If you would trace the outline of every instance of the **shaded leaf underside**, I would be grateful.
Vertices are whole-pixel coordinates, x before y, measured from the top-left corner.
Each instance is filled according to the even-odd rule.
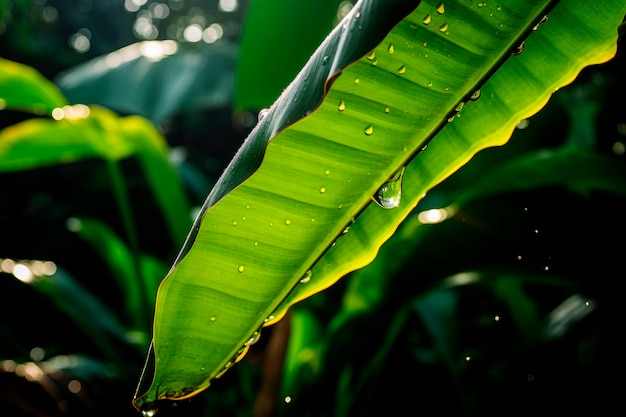
[[[380,29],[370,21],[396,18],[393,2],[361,1],[322,45],[252,133],[207,201],[178,259],[158,291],[153,340],[155,367],[143,374],[134,404],[141,408],[155,407],[156,400],[185,398],[209,386],[211,380],[230,367],[246,350],[253,332],[280,319],[290,305],[331,285],[340,277],[371,262],[380,247],[428,190],[468,161],[478,150],[506,143],[518,120],[531,116],[541,109],[555,90],[571,82],[583,67],[610,59],[614,54],[618,27],[626,8],[619,0],[596,5],[574,0],[560,2],[550,13],[549,21],[532,31],[553,3],[520,1],[501,5],[462,1],[445,3],[445,10],[436,2],[424,1],[379,42]],[[383,183],[405,165],[401,205],[389,211],[378,206],[371,198]],[[480,88],[480,99],[467,103],[458,114],[454,110]],[[509,58],[525,38],[525,52]]]

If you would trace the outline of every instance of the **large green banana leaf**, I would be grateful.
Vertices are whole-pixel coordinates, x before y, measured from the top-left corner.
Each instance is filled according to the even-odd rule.
[[[262,327],[277,322],[292,304],[326,288],[348,272],[368,264],[425,193],[471,159],[478,150],[506,143],[517,122],[540,111],[555,90],[571,82],[583,67],[607,61],[616,53],[617,28],[626,12],[624,1],[589,2],[580,0],[508,2],[360,0],[311,57],[307,64],[259,122],[209,195],[175,263],[159,288],[153,328],[153,341],[133,403],[148,415],[158,408],[158,400],[187,398],[202,390],[240,359],[257,339]]]

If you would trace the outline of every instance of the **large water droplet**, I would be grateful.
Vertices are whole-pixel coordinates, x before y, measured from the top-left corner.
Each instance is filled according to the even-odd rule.
[[[475,101],[479,99],[481,95],[481,91],[482,90],[478,89],[470,96],[470,100]]]
[[[391,55],[392,54],[395,52],[395,48],[393,44],[390,44],[388,47],[388,51]]]
[[[437,9],[436,9],[439,14],[443,14],[445,11],[444,3],[442,1],[437,7]]]
[[[448,23],[446,23],[442,24],[439,28],[439,31],[443,33],[446,33],[448,29]]]
[[[395,173],[394,176],[382,185],[373,197],[374,201],[383,208],[390,209],[398,207],[401,200],[401,188],[403,176],[406,167],[403,167]]]
[[[374,129],[372,124],[370,124],[364,129],[364,133],[369,136],[373,134],[374,133]]]
[[[241,264],[238,268],[238,272],[243,273],[245,269],[246,268],[242,265]]]
[[[427,25],[430,24],[431,20],[431,18],[430,14],[427,14],[423,19],[423,21],[422,19],[423,24]]]
[[[344,100],[341,100],[338,106],[338,110],[340,111],[344,111],[346,107],[345,102]]]
[[[142,416],[147,417],[151,417],[155,416],[158,410],[158,409],[154,408],[156,409],[149,409],[141,410],[141,412]]]
[[[405,65],[402,65],[402,66],[398,68],[398,73],[400,74],[404,74],[406,71],[406,69]]]

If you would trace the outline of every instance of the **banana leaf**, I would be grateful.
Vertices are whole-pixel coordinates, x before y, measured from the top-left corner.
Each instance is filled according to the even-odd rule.
[[[574,0],[561,1],[461,2],[360,0],[317,49],[303,69],[263,116],[208,196],[179,255],[158,290],[153,330],[153,340],[133,403],[149,416],[158,408],[158,401],[188,398],[205,389],[244,356],[263,328],[278,321],[291,305],[330,286],[347,273],[366,265],[426,193],[472,158],[481,149],[506,144],[517,122],[538,112],[557,89],[571,82],[583,67],[608,61],[616,52],[617,30],[626,12],[623,1],[596,3]]]

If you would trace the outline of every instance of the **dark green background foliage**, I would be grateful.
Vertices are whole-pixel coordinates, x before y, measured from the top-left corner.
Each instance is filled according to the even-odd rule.
[[[621,52],[609,63],[585,69],[573,84],[558,91],[545,108],[514,133],[507,146],[482,151],[462,169],[427,194],[370,265],[352,273],[327,290],[297,304],[282,322],[266,329],[246,357],[205,392],[192,399],[169,404],[158,415],[236,416],[263,415],[287,416],[452,415],[464,416],[519,415],[539,412],[576,416],[605,414],[620,406],[624,322],[622,308],[625,246],[626,172],[624,149],[626,142],[626,56]],[[56,287],[24,284],[0,268],[0,416],[132,416],[138,413],[130,404],[147,346],[155,288],[180,249],[182,237],[168,233],[168,222],[137,154],[117,161],[132,222],[124,218],[109,162],[97,157],[43,167],[0,173],[0,259],[53,261],[58,266]],[[158,2],[148,2],[135,12],[124,11],[123,1],[0,1],[0,56],[31,66],[53,81],[76,66],[142,39],[131,30],[139,14]],[[180,178],[185,202],[184,225],[191,226],[192,207],[198,207],[249,131],[264,103],[235,106],[234,60],[223,68],[228,99],[189,107],[182,105],[156,126],[166,141],[171,163]],[[159,40],[177,37],[170,25],[187,25],[200,15],[231,29],[215,46],[228,48],[234,58],[249,3],[240,1],[237,12],[220,12],[215,1],[168,1],[170,14],[158,22]],[[331,27],[340,2],[327,2],[326,27],[302,44],[302,62],[277,76],[276,85],[286,84]],[[269,393],[271,414],[260,413],[268,368],[283,361],[282,383]],[[421,224],[418,213],[460,202],[456,213],[440,224]],[[27,112],[1,110],[1,129],[38,116]],[[90,50],[79,54],[67,40],[86,27],[90,34]],[[133,293],[118,279],[122,270],[141,281],[141,293]],[[289,348],[277,358],[270,346],[289,336]],[[23,371],[34,362],[46,377],[30,380]],[[43,9],[53,7],[59,16],[46,22]],[[195,53],[209,45],[181,43]],[[72,393],[70,381],[80,381],[81,389]]]

